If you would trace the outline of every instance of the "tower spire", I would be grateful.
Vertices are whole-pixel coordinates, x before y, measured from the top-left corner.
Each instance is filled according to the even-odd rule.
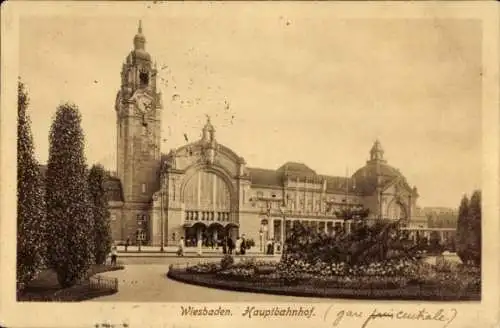
[[[142,32],[142,20],[139,20],[138,29],[137,33],[134,38],[134,49],[136,50],[141,49],[139,50],[144,50],[146,41],[145,37]]]
[[[378,138],[377,138],[374,143],[370,151],[370,160],[375,161],[384,161],[384,151]]]

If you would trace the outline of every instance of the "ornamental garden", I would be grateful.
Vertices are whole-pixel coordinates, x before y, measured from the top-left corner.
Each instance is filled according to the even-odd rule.
[[[444,255],[437,255],[435,263],[430,263],[427,249],[420,244],[415,246],[398,228],[398,222],[379,222],[372,224],[359,221],[354,223],[350,232],[331,235],[300,225],[295,226],[287,237],[280,261],[258,261],[252,258],[241,259],[238,263],[231,255],[225,255],[219,263],[200,263],[196,265],[178,268],[172,266],[167,274],[169,278],[189,283],[210,287],[240,291],[298,296],[335,298],[433,300],[481,300],[481,271],[479,265],[474,265],[475,261],[463,261],[467,264],[446,260]]]

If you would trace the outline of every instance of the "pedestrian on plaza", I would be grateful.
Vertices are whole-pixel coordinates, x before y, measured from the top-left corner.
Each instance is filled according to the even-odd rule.
[[[247,242],[244,235],[243,235],[241,239],[240,252],[241,255],[245,255],[247,246],[246,244]]]
[[[129,251],[128,250],[128,246],[130,245],[130,238],[127,238],[125,245],[125,252]]]
[[[239,235],[236,241],[235,250],[235,254],[238,255],[240,254],[242,242],[241,236],[240,238]]]
[[[223,254],[227,254],[228,238],[226,235],[223,239],[222,244]]]
[[[178,244],[178,248],[177,255],[180,256],[184,256],[184,237],[181,237]]]
[[[232,238],[230,237],[227,238],[227,242],[228,250],[229,254],[233,254],[233,250],[235,246]]]
[[[267,250],[266,254],[269,255],[273,254],[272,253],[272,249],[273,245],[271,244],[273,244],[272,239],[269,239],[267,242],[266,246]]]
[[[202,238],[198,239],[197,244],[197,252],[198,256],[202,256],[202,248],[203,242],[202,244],[202,239],[200,239]]]
[[[111,248],[111,264],[112,266],[116,266],[117,256],[117,246],[113,243],[112,247]]]

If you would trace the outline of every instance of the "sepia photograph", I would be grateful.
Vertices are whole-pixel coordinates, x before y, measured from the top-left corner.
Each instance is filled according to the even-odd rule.
[[[236,312],[223,304],[241,303],[240,317],[331,318],[329,326],[349,326],[348,321],[370,314],[357,325],[379,327],[389,320],[452,327],[460,304],[480,304],[484,299],[485,262],[499,260],[493,248],[485,253],[485,201],[494,211],[498,196],[485,190],[485,173],[485,154],[497,141],[484,142],[491,131],[485,109],[485,26],[480,18],[436,16],[337,16],[334,3],[265,4],[255,3],[142,3],[141,9],[89,14],[93,4],[82,2],[82,9],[49,14],[50,1],[39,12],[18,16],[16,23],[17,71],[2,83],[16,84],[17,112],[10,106],[17,161],[11,153],[14,208],[12,255],[15,259],[15,304],[80,304],[179,303],[175,311],[179,317],[232,317]],[[356,312],[317,306],[335,301],[339,304],[369,304],[381,307]],[[394,304],[429,304],[429,308],[396,311]],[[254,302],[289,304],[260,309]],[[93,327],[129,327],[125,324],[97,324]]]

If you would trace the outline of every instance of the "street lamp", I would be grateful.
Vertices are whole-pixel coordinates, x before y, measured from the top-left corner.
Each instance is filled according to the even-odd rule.
[[[286,206],[282,205],[281,207],[280,205],[280,211],[282,215],[281,233],[280,248],[281,253],[283,253],[284,249],[285,234],[286,218]]]
[[[163,208],[163,191],[164,190],[160,189],[160,195],[155,195],[155,200],[159,200],[157,199],[160,198],[160,252],[164,252],[164,235]]]
[[[163,206],[164,192],[162,188],[160,186],[160,225],[161,229],[160,252],[164,252],[164,229],[163,210]]]
[[[260,251],[262,252],[263,250],[262,245],[263,247],[262,243],[263,245],[263,232],[262,225],[260,229],[259,228],[260,244]]]

